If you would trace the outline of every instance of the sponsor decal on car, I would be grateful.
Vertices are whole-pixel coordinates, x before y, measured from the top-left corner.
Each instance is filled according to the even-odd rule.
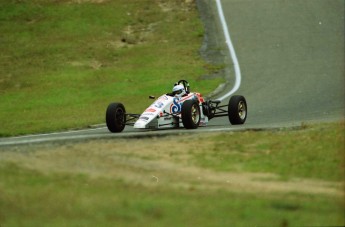
[[[181,112],[181,110],[182,104],[178,98],[174,98],[173,101],[173,102],[170,107],[170,112],[173,113],[177,113]]]
[[[162,108],[164,105],[164,103],[160,102],[155,102],[154,105],[154,107],[158,108]]]
[[[144,121],[148,121],[150,119],[147,117],[140,117],[139,119]]]
[[[152,113],[157,111],[157,110],[153,108],[149,108],[144,111],[146,112],[152,112]]]
[[[193,98],[197,99],[199,98],[192,93],[187,96],[180,99],[181,98],[176,98],[176,96],[173,100],[173,102],[170,106],[170,113],[180,113],[182,108],[182,105],[184,101],[189,100]]]
[[[148,112],[144,112],[141,116],[154,116],[156,114]]]

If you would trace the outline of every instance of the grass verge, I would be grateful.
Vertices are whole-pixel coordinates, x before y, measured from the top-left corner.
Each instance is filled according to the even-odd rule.
[[[145,223],[151,226],[279,226],[342,226],[345,222],[343,215],[344,211],[344,123],[336,124],[309,125],[299,130],[265,131],[251,131],[231,133],[203,134],[142,139],[134,143],[124,140],[97,140],[74,144],[47,144],[2,148],[0,155],[0,224],[6,226],[18,225],[43,226],[79,225],[88,226],[96,225],[107,226],[115,225],[128,226],[136,226]],[[288,144],[283,147],[277,144]]]

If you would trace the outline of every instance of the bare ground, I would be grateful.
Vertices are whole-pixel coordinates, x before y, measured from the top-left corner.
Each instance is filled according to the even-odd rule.
[[[191,159],[191,151],[185,147],[188,140],[188,147],[199,145],[190,138],[185,138],[179,143],[175,143],[179,137],[170,137],[162,139],[127,140],[97,140],[84,143],[67,144],[63,145],[51,144],[13,147],[0,152],[0,165],[9,162],[25,168],[36,170],[46,174],[51,173],[61,173],[84,174],[92,178],[120,179],[129,184],[139,184],[149,187],[165,187],[207,190],[225,190],[237,192],[260,193],[290,193],[319,194],[343,197],[343,184],[339,182],[331,182],[319,180],[295,178],[283,181],[278,175],[270,173],[224,172],[215,171],[196,166]]]

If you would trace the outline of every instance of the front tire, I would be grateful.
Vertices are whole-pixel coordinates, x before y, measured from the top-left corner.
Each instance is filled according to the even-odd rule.
[[[181,116],[182,114],[182,120],[183,124],[186,129],[194,129],[198,128],[200,121],[200,110],[198,102],[194,100],[186,100],[182,105]]]
[[[110,103],[106,111],[106,124],[109,131],[114,133],[123,131],[125,127],[126,117],[125,113],[125,108],[123,104],[121,103]]]
[[[232,125],[237,125],[244,124],[246,120],[247,116],[247,104],[245,98],[242,96],[232,96],[230,100],[229,99],[228,110],[228,114],[229,120]]]

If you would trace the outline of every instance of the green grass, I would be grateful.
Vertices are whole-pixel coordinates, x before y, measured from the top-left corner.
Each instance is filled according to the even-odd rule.
[[[6,184],[0,195],[1,207],[0,223],[4,226],[93,226],[110,226],[114,225],[125,226],[137,226],[144,223],[151,226],[227,226],[231,225],[242,226],[253,226],[258,225],[281,226],[286,223],[292,226],[301,225],[320,226],[341,224],[341,206],[333,197],[292,194],[285,195],[283,201],[273,196],[264,196],[249,194],[233,193],[224,191],[210,192],[205,192],[198,190],[173,189],[161,188],[147,188],[140,185],[130,185],[117,180],[93,179],[83,176],[64,175],[62,174],[46,175],[11,165],[1,166],[1,177]]]
[[[93,179],[83,176],[57,174],[47,175],[9,165],[1,165],[1,174],[2,184],[0,198],[0,222],[5,226],[116,226],[139,226],[144,223],[151,226],[251,226],[259,225],[272,226],[284,226],[284,223],[293,226],[312,226],[341,225],[341,204],[337,204],[334,198],[325,196],[290,194],[285,195],[283,200],[273,196],[237,193],[223,191],[209,192],[189,189],[173,189],[157,187],[147,188],[140,185],[130,185],[117,180]]]
[[[222,79],[203,80],[199,77],[213,71],[218,66],[210,66],[201,59],[198,52],[203,38],[203,29],[195,5],[186,5],[178,1],[170,2],[171,11],[164,12],[156,2],[146,0],[128,1],[120,0],[97,3],[90,1],[79,3],[75,1],[49,1],[45,0],[27,1],[10,1],[0,0],[0,28],[1,32],[0,43],[1,52],[0,59],[0,136],[7,136],[85,127],[91,124],[104,122],[105,109],[110,102],[123,102],[129,112],[142,112],[151,101],[145,99],[150,95],[160,95],[171,90],[173,83],[180,79],[186,79],[190,81],[192,88],[206,94],[216,88]]]
[[[242,171],[274,173],[279,174],[282,178],[297,177],[305,177],[325,180],[340,181],[344,180],[343,169],[338,169],[344,162],[345,153],[344,143],[344,123],[339,124],[325,124],[310,126],[305,126],[308,130],[291,130],[274,132],[265,131],[254,133],[249,131],[244,133],[238,133],[231,135],[231,139],[228,133],[211,136],[210,140],[215,142],[209,146],[200,146],[197,152],[193,153],[195,163],[206,168],[211,168],[220,171],[242,172]]]
[[[162,138],[135,139],[135,143],[127,140],[99,140],[61,145],[45,144],[27,147],[21,146],[2,149],[0,153],[0,226],[114,226],[139,226],[143,223],[153,226],[344,226],[344,203],[341,185],[344,181],[344,124],[335,124],[310,125],[299,130],[258,132],[252,131],[231,133],[199,134],[181,137],[177,136]],[[229,184],[224,181],[242,177],[249,173],[269,173],[272,178],[243,178],[244,185]],[[337,189],[339,193],[322,193],[323,189]],[[178,145],[170,146],[174,141],[181,141]],[[155,180],[153,176],[158,176],[159,182]],[[274,190],[278,185],[282,190]],[[278,144],[287,144],[283,148]],[[262,185],[265,189],[257,186]]]

